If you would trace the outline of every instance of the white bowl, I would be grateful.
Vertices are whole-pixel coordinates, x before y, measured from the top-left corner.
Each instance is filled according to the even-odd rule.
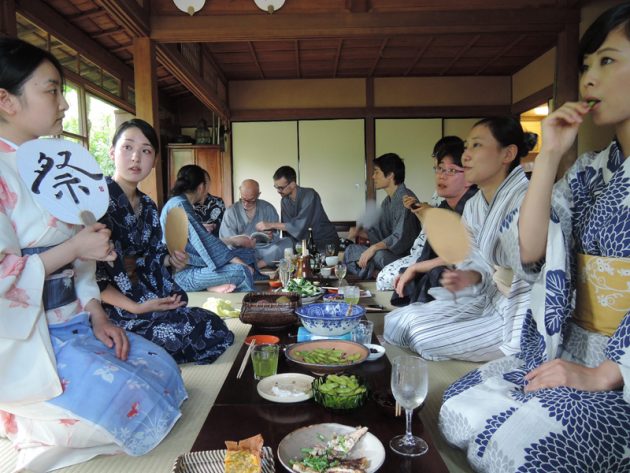
[[[328,278],[331,276],[332,272],[332,268],[328,267],[322,267],[320,270],[321,277]]]
[[[326,265],[328,266],[332,266],[336,265],[339,261],[339,257],[337,256],[327,256],[325,259]]]
[[[364,346],[369,349],[370,353],[367,359],[369,361],[374,361],[382,357],[385,353],[385,349],[383,346],[375,344],[368,344]]]

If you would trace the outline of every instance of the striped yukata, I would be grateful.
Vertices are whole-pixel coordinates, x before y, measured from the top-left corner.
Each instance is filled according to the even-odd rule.
[[[518,352],[522,321],[529,304],[530,282],[526,281],[519,259],[517,222],[515,218],[528,186],[528,181],[520,165],[512,171],[499,187],[492,201],[487,203],[481,191],[467,202],[462,218],[471,235],[472,249],[469,258],[457,267],[462,270],[473,270],[481,273],[482,279],[479,284],[464,289],[454,294],[441,287],[432,288],[429,292],[436,300],[428,303],[415,303],[395,310],[385,317],[384,337],[389,343],[410,348],[424,358],[431,360],[456,359],[475,361],[483,361]],[[503,292],[499,290],[493,278],[497,268],[512,270],[514,274],[511,283]]]

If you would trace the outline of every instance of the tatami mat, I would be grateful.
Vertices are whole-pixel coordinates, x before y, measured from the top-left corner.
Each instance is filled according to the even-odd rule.
[[[238,319],[230,319],[226,321],[236,337],[235,344],[213,364],[209,366],[183,365],[183,375],[189,396],[182,409],[182,416],[166,439],[150,453],[142,457],[117,456],[111,457],[99,457],[88,462],[58,471],[65,473],[117,473],[122,472],[145,473],[170,473],[173,463],[178,455],[188,452],[192,446],[245,338],[250,326],[242,324]],[[425,428],[431,435],[437,448],[451,473],[467,473],[472,471],[467,463],[464,453],[448,446],[442,438],[437,428],[437,419],[443,392],[450,383],[478,365],[472,363],[447,361],[445,362],[429,362],[429,393],[421,414]],[[4,439],[0,439],[0,473],[11,473],[15,460],[15,453],[10,443]],[[388,306],[391,292],[376,292],[374,283],[361,284],[372,291],[378,303]],[[382,336],[384,313],[368,313],[368,317],[375,322],[375,333]],[[208,296],[208,293],[191,293],[189,302],[190,306],[201,306]],[[399,354],[409,352],[383,342],[390,359]],[[213,295],[231,300],[239,309],[243,294],[233,294],[219,295]],[[401,429],[405,428],[401,419]]]

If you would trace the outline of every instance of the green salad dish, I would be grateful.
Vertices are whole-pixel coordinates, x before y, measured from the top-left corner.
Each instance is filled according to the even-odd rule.
[[[339,375],[332,374],[316,379],[312,382],[313,399],[319,404],[327,408],[333,409],[344,410],[357,408],[363,405],[368,396],[368,390],[364,382],[358,377],[354,375]]]

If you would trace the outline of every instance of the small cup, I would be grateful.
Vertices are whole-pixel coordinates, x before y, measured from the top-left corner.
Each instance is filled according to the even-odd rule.
[[[255,345],[251,352],[251,356],[254,373],[254,378],[258,380],[277,374],[277,369],[279,354],[279,344],[261,344],[259,345]]]
[[[361,320],[357,326],[351,331],[351,340],[357,343],[360,343],[364,345],[368,345],[371,343],[374,323],[373,325],[373,321]]]
[[[356,286],[346,286],[343,288],[344,302],[351,304],[358,304],[360,297],[360,287]]]
[[[327,266],[335,266],[339,261],[339,257],[337,256],[328,256],[325,258],[325,262]]]
[[[331,276],[332,272],[332,268],[328,267],[322,267],[320,270],[321,277],[328,278]]]

